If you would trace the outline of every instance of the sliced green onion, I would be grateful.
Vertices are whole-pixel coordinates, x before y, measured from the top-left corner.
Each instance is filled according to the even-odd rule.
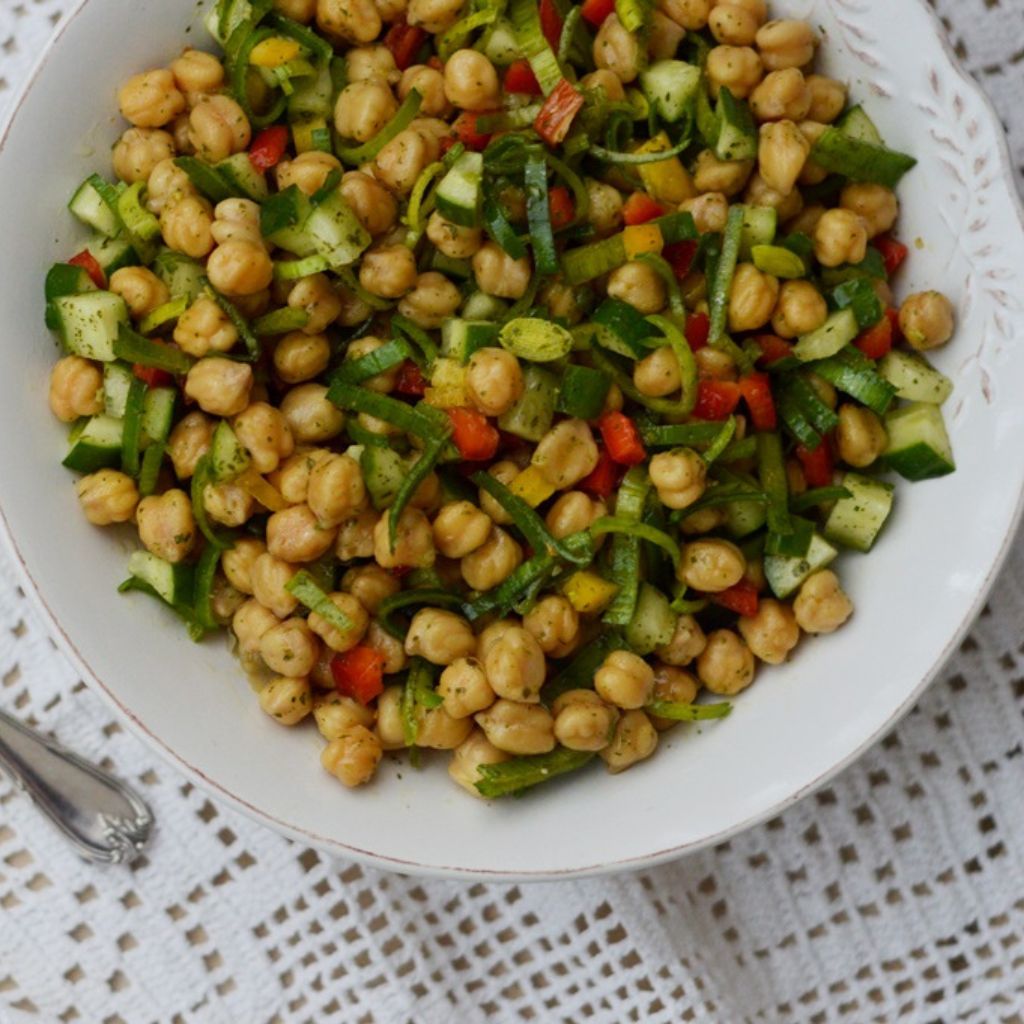
[[[187,295],[181,295],[163,304],[145,316],[139,323],[139,332],[144,335],[148,335],[171,321],[179,318],[189,308],[189,299]]]
[[[820,505],[841,500],[851,497],[851,493],[847,488],[840,486],[825,486],[806,491],[802,494],[792,496],[789,502],[790,510],[795,513],[806,511]]]
[[[607,630],[600,633],[594,641],[581,649],[566,666],[544,684],[542,695],[544,703],[549,706],[560,696],[566,692],[576,689],[592,689],[595,674],[609,653],[629,647],[622,636],[617,630]]]
[[[371,310],[379,312],[390,308],[395,304],[390,300],[384,299],[369,292],[361,286],[355,274],[350,267],[342,267],[334,270],[343,287]]]
[[[166,443],[162,441],[154,441],[147,447],[143,453],[139,475],[138,485],[140,496],[145,497],[151,495],[155,490],[166,449]]]
[[[133,478],[140,472],[140,446],[143,409],[147,387],[143,381],[133,377],[127,393],[123,418],[122,447],[122,471]]]
[[[792,533],[793,529],[789,514],[788,499],[788,488],[781,436],[775,432],[762,432],[757,435],[758,445],[758,473],[761,485],[767,497],[767,521],[769,533],[781,536]]]
[[[318,62],[328,63],[334,55],[334,50],[329,42],[311,30],[301,24],[274,11],[266,15],[265,21],[267,25],[275,29],[277,33],[290,37],[311,53]]]
[[[710,302],[710,322],[709,344],[720,347],[725,334],[730,294],[739,254],[745,213],[745,208],[741,203],[730,207],[724,235],[721,254],[711,287]]]
[[[719,719],[727,717],[732,711],[732,704],[728,702],[720,702],[708,704],[698,704],[663,701],[654,701],[643,709],[649,714],[675,721],[688,722]]]
[[[430,709],[434,709],[443,705],[443,699],[434,688],[434,668],[431,663],[420,657],[412,657],[410,663],[406,684],[410,690],[414,701],[417,705]]]
[[[572,350],[573,338],[569,331],[552,321],[535,317],[517,317],[506,322],[502,327],[499,334],[499,340],[502,347],[522,359],[532,362],[551,362],[564,358]]]
[[[409,347],[401,338],[394,338],[373,351],[359,358],[346,360],[331,376],[332,381],[341,381],[354,385],[360,384],[399,365],[412,356]]]
[[[484,197],[482,207],[482,215],[485,226],[490,237],[513,259],[520,259],[526,255],[526,247],[509,220],[497,196],[488,192]]]
[[[273,272],[276,280],[284,281],[297,280],[330,269],[330,263],[325,257],[318,255],[312,255],[301,259],[277,261],[273,266]]]
[[[273,336],[287,333],[304,328],[309,323],[309,313],[303,309],[288,307],[283,307],[264,315],[253,322],[252,331],[258,337]]]
[[[702,455],[706,464],[711,465],[724,453],[735,434],[737,422],[735,417],[730,416],[723,424],[715,439]]]
[[[436,38],[435,42],[438,55],[442,62],[446,62],[456,51],[465,46],[473,32],[491,24],[496,20],[501,9],[497,4],[492,4],[487,7],[469,14],[458,21]]]
[[[550,753],[525,757],[517,757],[500,763],[479,765],[478,770],[480,780],[475,783],[476,788],[483,797],[490,799],[519,794],[532,787],[556,777],[582,768],[595,756],[592,752],[571,750],[560,746]]]
[[[318,615],[333,628],[343,633],[354,630],[354,622],[339,608],[334,603],[309,572],[305,570],[299,570],[286,585],[285,589],[295,597],[297,601],[313,613]]]
[[[194,519],[201,532],[211,546],[223,549],[231,547],[231,541],[224,538],[214,530],[209,520],[205,505],[205,487],[215,483],[209,453],[202,456],[198,462],[194,471],[191,483],[191,500]]]
[[[458,595],[447,590],[432,588],[421,588],[401,591],[384,599],[378,607],[377,620],[384,630],[397,639],[404,640],[408,629],[395,620],[395,614],[404,608],[414,605],[424,605],[434,607],[458,607],[463,602]]]
[[[690,147],[691,141],[687,136],[682,141],[668,149],[655,152],[621,152],[613,151],[592,143],[588,147],[587,151],[589,155],[610,164],[639,165],[661,162],[678,155]]]
[[[389,122],[371,139],[361,145],[353,147],[343,146],[336,146],[336,155],[345,163],[358,166],[373,160],[385,146],[410,125],[418,114],[422,103],[422,95],[415,89],[411,89],[407,96]]]
[[[550,216],[550,209],[548,193],[547,163],[542,153],[536,149],[527,159],[524,174],[526,192],[528,224],[534,255],[536,273],[552,274],[557,271],[558,265]]]
[[[211,297],[227,316],[243,341],[250,361],[258,360],[262,352],[261,344],[250,328],[245,318],[241,316],[236,307],[224,296],[210,285],[209,280],[204,280],[204,284]]]
[[[754,502],[766,505],[768,499],[764,492],[738,484],[721,484],[705,492],[701,499],[686,508],[673,512],[670,516],[670,520],[674,522],[680,522],[703,510],[729,504]]]
[[[538,584],[545,584],[556,567],[555,560],[545,553],[541,552],[520,565],[498,586],[480,594],[471,601],[462,604],[461,609],[464,616],[471,622],[475,622],[485,615],[493,613],[500,617],[506,615],[522,597]]]
[[[257,114],[251,104],[249,94],[249,83],[250,57],[253,49],[261,42],[275,35],[274,30],[267,28],[261,28],[249,32],[244,38],[230,64],[230,86],[233,97],[242,108],[251,125],[256,128],[266,127],[277,121],[284,114],[287,104],[287,96],[283,91],[279,91],[270,108],[262,114]],[[236,32],[242,31],[244,26],[239,26]]]
[[[590,533],[596,537],[608,533],[630,536],[656,545],[668,554],[674,566],[678,566],[681,556],[679,544],[665,532],[651,525],[641,522],[635,522],[616,516],[605,516],[597,519],[590,526]]]
[[[549,95],[557,86],[564,76],[556,56],[545,38],[540,24],[539,7],[536,0],[510,0],[508,14],[513,26],[519,49],[528,60],[545,96]]]
[[[423,221],[423,216],[427,211],[429,204],[426,200],[426,194],[433,181],[445,171],[445,163],[438,161],[427,166],[420,174],[410,194],[404,220],[408,229],[406,240],[406,245],[411,248],[417,244],[425,229]]]
[[[414,435],[425,441],[431,441],[437,434],[437,424],[429,417],[398,400],[339,381],[330,384],[327,395],[328,400],[340,408],[366,414],[390,423],[406,433]]]
[[[652,268],[664,282],[668,295],[670,311],[677,317],[686,317],[686,310],[679,283],[675,273],[664,257],[656,253],[645,253],[633,258],[637,262],[643,262]]]
[[[396,314],[391,318],[391,328],[404,334],[419,350],[422,357],[416,361],[422,365],[428,367],[435,361],[438,355],[438,349],[436,344],[425,330],[407,318]],[[414,355],[410,353],[411,357],[415,359]]]
[[[224,550],[214,545],[208,545],[204,550],[197,564],[194,583],[194,596],[193,603],[196,623],[206,631],[217,630],[220,626],[212,609],[212,592],[217,570]]]
[[[433,470],[446,446],[450,429],[429,440],[416,462],[415,462],[404,477],[390,509],[388,522],[390,550],[394,551],[397,540],[397,531],[401,515],[418,488]]]
[[[188,373],[194,361],[180,349],[143,337],[125,324],[121,324],[113,346],[115,355],[120,359],[130,363],[163,370],[176,375],[182,375]]]
[[[602,621],[610,625],[627,626],[633,618],[639,593],[640,575],[640,538],[632,533],[617,532],[613,537],[608,575],[620,587],[615,597],[603,615]],[[621,483],[616,501],[615,516],[625,522],[639,524],[651,485],[648,475],[643,468],[634,466],[626,474]]]
[[[698,447],[713,444],[722,432],[722,424],[715,422],[674,425],[641,425],[640,432],[645,448]]]
[[[744,460],[754,458],[757,452],[757,443],[756,436],[750,436],[741,440],[732,442],[719,457],[718,461],[722,463],[727,464]]]

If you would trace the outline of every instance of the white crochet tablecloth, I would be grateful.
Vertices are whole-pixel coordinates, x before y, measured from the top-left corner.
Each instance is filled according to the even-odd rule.
[[[0,1022],[274,1024],[484,1024],[521,1021],[608,1024],[893,1022],[1024,1022],[1024,540],[1020,541],[971,637],[911,715],[877,747],[829,786],[776,819],[712,850],[655,870],[610,878],[532,886],[421,881],[325,859],[209,800],[125,731],[58,653],[0,557],[0,704],[139,786],[157,813],[158,831],[148,855],[131,869],[85,866],[26,799],[0,778]],[[1011,131],[1018,167],[1024,162],[1024,2],[1020,0],[935,0],[961,55],[992,95]],[[67,0],[0,0],[0,109],[5,108]]]

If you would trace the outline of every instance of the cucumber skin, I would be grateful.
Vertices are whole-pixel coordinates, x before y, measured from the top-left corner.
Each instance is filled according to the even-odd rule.
[[[915,482],[949,475],[956,470],[949,439],[941,411],[937,405],[919,402],[897,409],[886,417],[886,427],[890,443],[882,457],[883,463],[906,479]]]
[[[800,588],[803,582],[814,573],[828,566],[838,556],[838,552],[829,542],[816,533],[812,539],[808,553],[802,558],[792,558],[781,556],[766,556],[764,560],[765,577],[772,591],[778,599],[785,599]]]
[[[856,473],[848,472],[841,483],[851,492],[851,496],[837,501],[825,523],[823,532],[826,540],[866,553],[871,550],[892,511],[894,491],[893,485]]]

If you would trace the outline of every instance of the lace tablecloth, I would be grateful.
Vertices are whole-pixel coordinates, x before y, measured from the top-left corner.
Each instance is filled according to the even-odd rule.
[[[58,653],[0,560],[0,704],[138,785],[156,811],[159,829],[148,855],[130,869],[88,867],[14,788],[0,778],[0,1022],[274,1024],[423,1024],[533,1021],[661,1024],[775,1022],[1024,1022],[1024,801],[1021,797],[1024,762],[1024,542],[1019,544],[971,636],[913,713],[879,745],[829,786],[776,819],[712,850],[654,870],[612,878],[529,886],[420,881],[335,861],[291,843],[210,800],[128,735]],[[935,0],[961,56],[991,93],[1010,129],[1019,167],[1024,159],[1023,0]],[[0,108],[5,107],[67,3],[63,0],[0,0]]]

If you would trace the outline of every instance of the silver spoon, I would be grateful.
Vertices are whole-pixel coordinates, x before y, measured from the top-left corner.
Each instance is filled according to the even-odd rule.
[[[125,784],[0,710],[0,766],[66,836],[81,855],[89,860],[110,863],[129,863],[140,853],[148,838],[154,817],[141,798]]]

